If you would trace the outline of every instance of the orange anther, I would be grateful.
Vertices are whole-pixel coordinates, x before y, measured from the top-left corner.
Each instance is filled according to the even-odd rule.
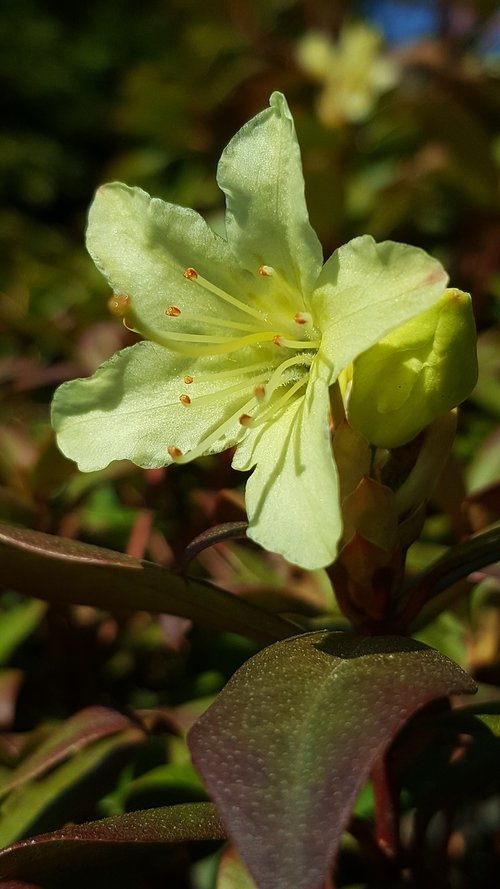
[[[182,452],[179,448],[174,446],[171,446],[167,448],[169,455],[174,459],[178,458],[182,456]]]
[[[294,319],[295,323],[300,324],[304,324],[308,321],[307,317],[304,317],[303,313],[297,312],[294,317]]]
[[[113,294],[109,299],[107,303],[109,311],[114,315],[121,317],[125,315],[130,308],[131,300],[129,296],[124,294]]]
[[[165,311],[165,315],[172,317],[176,317],[180,315],[181,313],[181,309],[176,306],[169,306]]]
[[[262,398],[265,394],[265,388],[263,384],[259,384],[254,387],[254,395],[258,398]]]
[[[180,402],[185,405],[189,405],[191,404],[191,400],[190,396],[186,394],[182,394],[179,398]]]
[[[275,345],[280,346],[282,345],[282,338],[280,335],[276,335],[273,339],[272,341]]]
[[[266,265],[261,265],[258,270],[260,276],[267,277],[272,275],[272,271],[273,271],[271,267]]]
[[[189,375],[185,375],[184,378],[184,383],[188,385],[189,384],[193,383],[193,377]]]
[[[196,270],[192,267],[188,267],[183,273],[183,277],[184,277],[189,280],[195,280],[198,278],[198,274]]]
[[[250,415],[246,414],[242,414],[239,418],[239,423],[243,426],[247,426],[251,423],[253,418]]]

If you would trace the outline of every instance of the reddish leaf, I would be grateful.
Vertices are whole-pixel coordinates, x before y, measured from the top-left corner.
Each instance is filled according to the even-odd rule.
[[[0,525],[0,585],[53,602],[83,604],[112,609],[139,609],[171,614],[191,619],[213,629],[238,633],[266,644],[293,635],[298,629],[291,623],[264,611],[203,580],[185,579],[165,568],[110,550],[39,532]]]
[[[272,645],[247,662],[236,674],[191,731],[189,741],[194,760],[245,863],[261,889],[319,889],[323,886],[359,791],[378,758],[410,716],[429,701],[456,693],[474,692],[476,686],[470,677],[441,654],[410,639],[395,637],[364,638],[338,633],[316,632]]]
[[[183,562],[187,566],[192,559],[205,549],[223,541],[231,539],[241,539],[246,537],[246,531],[249,523],[242,521],[236,522],[227,522],[208,529],[196,537],[189,543],[184,552]]]
[[[66,870],[70,872],[81,866],[90,867],[113,857],[133,856],[138,847],[150,847],[157,844],[167,844],[197,840],[225,840],[226,833],[212,805],[208,803],[194,803],[135,812],[98,821],[65,828],[19,842],[0,851],[0,880],[42,880],[53,875],[59,875]]]
[[[102,738],[138,726],[127,717],[116,711],[99,706],[84,709],[56,728],[47,739],[28,757],[22,762],[12,775],[0,782],[0,798],[15,787],[43,774],[60,762],[73,755],[79,750]]]

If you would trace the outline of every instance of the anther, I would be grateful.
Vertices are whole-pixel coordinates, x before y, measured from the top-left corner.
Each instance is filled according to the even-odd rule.
[[[265,395],[265,387],[263,384],[259,384],[254,387],[254,394],[257,399],[262,399]]]
[[[280,335],[276,335],[272,340],[273,344],[280,346],[282,345],[282,338]]]
[[[182,394],[179,398],[180,402],[185,405],[189,405],[191,404],[191,400],[190,396],[186,394]]]
[[[258,270],[259,274],[260,275],[264,277],[272,276],[273,272],[274,271],[272,267],[265,265],[261,265]]]
[[[131,302],[130,297],[124,294],[113,294],[109,299],[107,303],[109,311],[114,315],[121,317],[125,315],[129,311]]]
[[[243,414],[239,417],[239,421],[240,425],[244,426],[248,426],[253,422],[253,418],[248,414]]]
[[[184,378],[184,383],[187,385],[193,383],[193,377],[189,375],[185,375]]]
[[[189,280],[195,280],[198,278],[198,274],[196,270],[192,267],[188,267],[183,273],[183,277]]]
[[[301,325],[311,322],[312,318],[311,314],[306,312],[297,312],[294,317],[294,322]]]
[[[181,313],[181,309],[176,306],[169,306],[165,311],[165,315],[172,317],[176,317],[180,315]]]
[[[168,446],[167,450],[170,456],[174,459],[178,458],[182,456],[182,452],[178,447],[172,446]]]

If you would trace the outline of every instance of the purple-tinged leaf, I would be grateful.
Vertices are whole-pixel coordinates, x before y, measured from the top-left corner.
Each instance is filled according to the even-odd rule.
[[[25,759],[11,775],[0,780],[0,798],[16,787],[44,774],[56,765],[99,739],[118,733],[138,726],[129,718],[116,711],[100,706],[94,706],[82,710],[55,728],[48,738]]]
[[[268,613],[203,580],[186,579],[158,565],[116,552],[76,541],[29,530],[0,525],[0,585],[52,602],[82,604],[111,609],[138,609],[175,615],[187,618],[213,629],[238,633],[265,644],[289,637],[298,631],[290,622]]]
[[[0,730],[4,730],[10,728],[14,720],[16,706],[18,694],[24,679],[24,674],[22,670],[14,669],[0,669]]]
[[[49,772],[15,787],[3,802],[0,820],[0,848],[19,839],[43,824],[44,829],[55,827],[84,810],[98,798],[113,779],[117,769],[121,769],[144,738],[144,734],[139,728],[129,727],[110,736],[103,737],[76,752],[74,756],[60,763]]]
[[[189,743],[194,760],[249,871],[260,889],[321,889],[332,864],[357,795],[377,760],[412,714],[428,702],[453,694],[473,693],[475,685],[471,678],[444,656],[411,639],[395,637],[362,638],[341,633],[315,632],[272,645],[247,662],[235,675],[190,732]]]
[[[73,871],[84,863],[86,867],[96,866],[114,856],[119,855],[121,859],[132,856],[139,846],[145,847],[145,851],[155,845],[202,840],[223,840],[227,836],[213,805],[209,803],[194,803],[134,812],[66,828],[24,840],[0,851],[0,879],[42,880],[65,871]]]
[[[227,522],[208,529],[196,537],[189,543],[184,552],[183,558],[183,562],[185,566],[202,551],[207,548],[223,541],[234,539],[241,539],[246,537],[246,531],[248,527],[248,522],[241,521],[237,522]]]

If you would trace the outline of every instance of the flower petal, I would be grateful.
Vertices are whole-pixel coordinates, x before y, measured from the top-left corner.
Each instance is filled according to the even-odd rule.
[[[322,265],[322,250],[317,237],[310,224],[305,199],[300,152],[290,111],[283,94],[273,92],[269,108],[260,113],[241,128],[222,154],[218,169],[218,183],[225,193],[227,206],[226,223],[228,242],[250,271],[257,269],[262,265],[272,266],[294,288],[307,294],[314,285]]]
[[[267,549],[282,554],[288,561],[308,569],[322,568],[335,559],[342,528],[336,467],[333,460],[328,420],[328,388],[324,380],[311,379],[305,395],[298,398],[270,422],[249,432],[237,449],[233,463],[236,469],[248,469],[257,464],[246,485],[246,505],[250,523],[247,535]]]
[[[98,268],[107,278],[114,291],[130,297],[130,325],[149,338],[161,342],[162,338],[191,330],[190,314],[204,315],[214,319],[213,332],[218,318],[245,320],[239,311],[195,280],[187,280],[183,275],[185,270],[192,267],[212,284],[245,300],[248,287],[246,274],[238,271],[227,242],[214,233],[198,213],[151,197],[139,188],[131,188],[119,182],[100,187],[90,208],[86,244]],[[167,317],[164,310],[173,305],[182,309],[179,317]]]
[[[366,235],[354,239],[336,251],[325,264],[313,297],[313,307],[323,334],[321,350],[328,365],[330,382],[359,355],[393,330],[433,305],[443,293],[448,277],[440,263],[421,249],[389,241],[377,244],[371,236]]]
[[[197,455],[218,452],[233,445],[244,432],[237,420],[252,392],[259,373],[242,369],[230,359],[217,361],[217,373],[212,373],[206,360],[192,361],[148,342],[141,342],[116,354],[99,368],[93,376],[64,383],[56,392],[53,403],[52,418],[60,449],[84,471],[102,469],[113,460],[128,459],[145,468],[158,467],[173,462],[167,448],[175,447],[184,454],[199,445],[209,435],[213,436]],[[187,393],[191,403],[183,403],[179,397]],[[192,374],[193,382],[184,383],[184,376]]]

